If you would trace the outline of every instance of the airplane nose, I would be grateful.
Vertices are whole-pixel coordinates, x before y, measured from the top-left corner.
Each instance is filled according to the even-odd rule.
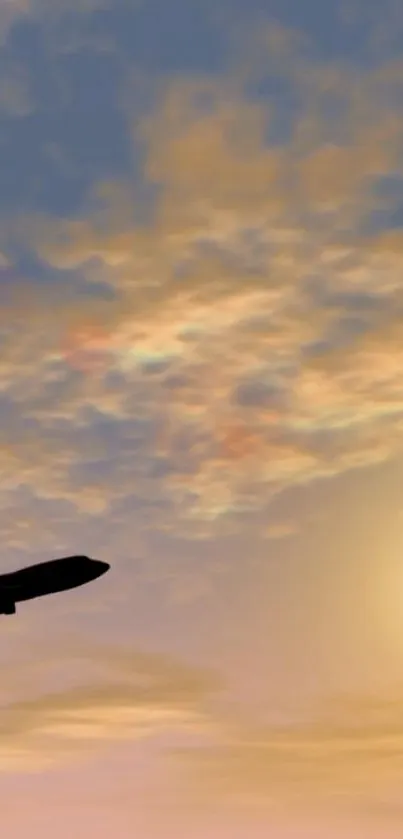
[[[93,560],[94,564],[99,576],[105,573],[110,569],[110,565],[107,563],[103,561],[99,560]]]

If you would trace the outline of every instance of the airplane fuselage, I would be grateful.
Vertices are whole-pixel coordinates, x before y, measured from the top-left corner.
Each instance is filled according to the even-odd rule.
[[[41,563],[20,569],[14,572],[0,575],[0,613],[6,614],[15,613],[15,603],[63,591],[80,586],[94,580],[106,572],[110,567],[107,563],[92,559],[86,556],[70,556]]]

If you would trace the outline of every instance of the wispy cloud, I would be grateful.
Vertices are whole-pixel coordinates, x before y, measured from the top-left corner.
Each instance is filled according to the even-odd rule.
[[[388,813],[394,819],[401,819],[402,808],[401,789],[403,770],[401,755],[403,730],[401,723],[402,701],[400,696],[388,698],[357,699],[337,703],[324,714],[317,714],[313,723],[286,723],[261,726],[251,723],[223,734],[222,743],[202,749],[178,752],[178,756],[185,761],[186,774],[191,783],[188,790],[197,805],[211,807],[213,803],[256,814],[262,813],[291,818],[331,813],[337,816],[374,814],[378,808],[383,817]]]
[[[173,732],[177,734],[201,735],[208,732],[210,724],[209,704],[216,688],[216,681],[212,674],[191,666],[181,665],[168,657],[126,651],[121,647],[114,649],[83,649],[75,653],[72,647],[64,651],[60,648],[57,653],[59,663],[62,658],[66,672],[72,662],[83,671],[81,685],[38,694],[38,676],[45,682],[52,671],[53,657],[49,652],[44,662],[31,668],[32,683],[28,685],[29,663],[26,668],[24,691],[26,698],[2,703],[0,734],[0,764],[3,770],[39,769],[48,764],[71,758],[84,757],[95,748],[119,742]],[[4,666],[4,672],[7,689],[18,695],[18,679],[15,683],[16,668]]]

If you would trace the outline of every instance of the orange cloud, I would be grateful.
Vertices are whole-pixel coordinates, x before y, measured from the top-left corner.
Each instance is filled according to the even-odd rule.
[[[231,725],[224,727],[221,742],[204,748],[179,752],[185,766],[189,794],[195,806],[210,808],[217,805],[230,807],[232,812],[278,816],[297,819],[303,816],[343,816],[360,813],[362,817],[376,809],[377,804],[383,803],[385,810],[400,819],[401,809],[395,807],[401,800],[402,765],[400,757],[403,733],[401,723],[401,698],[356,701],[341,707],[313,723],[287,723],[265,727],[252,724],[231,731]]]
[[[89,650],[81,649],[78,657],[87,661],[87,682],[83,687],[62,690],[56,693],[28,698],[28,694],[37,689],[38,664],[36,662],[33,684],[26,686],[25,700],[2,703],[3,726],[0,732],[0,767],[7,771],[35,770],[56,762],[78,758],[90,749],[125,740],[142,738],[169,731],[204,734],[211,725],[208,709],[209,696],[215,691],[215,679],[211,673],[182,665],[164,656],[142,654],[122,649]],[[64,657],[65,662],[74,657],[74,649],[57,651],[56,658]],[[52,651],[41,665],[44,669],[52,663]],[[104,676],[98,677],[100,665]],[[9,687],[14,674],[9,674]],[[92,668],[96,674],[91,681]]]
[[[111,339],[106,329],[101,323],[97,324],[89,320],[80,324],[76,324],[67,330],[61,341],[60,353],[70,368],[87,373],[92,373],[110,367]]]

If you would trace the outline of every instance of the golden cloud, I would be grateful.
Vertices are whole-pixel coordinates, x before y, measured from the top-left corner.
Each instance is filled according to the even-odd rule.
[[[74,656],[74,650],[59,649],[58,656],[68,668],[69,659],[76,658],[76,664],[86,663],[87,684],[81,687],[67,688],[56,693],[3,703],[0,731],[0,765],[6,770],[40,768],[45,764],[81,755],[85,756],[90,749],[122,740],[137,739],[169,731],[178,733],[202,734],[208,732],[210,725],[209,700],[216,687],[216,682],[211,673],[182,665],[164,656],[137,653],[121,649],[81,651]],[[44,662],[32,668],[36,690],[39,674],[46,677],[46,671],[51,671],[52,658],[49,652]],[[93,684],[88,684],[88,673],[94,671]],[[16,674],[5,669],[12,682]]]
[[[177,756],[185,762],[186,776],[190,782],[189,793],[198,805],[209,806],[219,802],[240,810],[292,817],[321,814],[330,810],[338,815],[375,810],[377,805],[393,810],[400,795],[403,776],[402,743],[402,698],[368,700],[364,698],[333,706],[330,713],[313,723],[287,723],[259,727],[251,722],[250,727],[223,731],[222,742],[195,750],[178,750]]]

